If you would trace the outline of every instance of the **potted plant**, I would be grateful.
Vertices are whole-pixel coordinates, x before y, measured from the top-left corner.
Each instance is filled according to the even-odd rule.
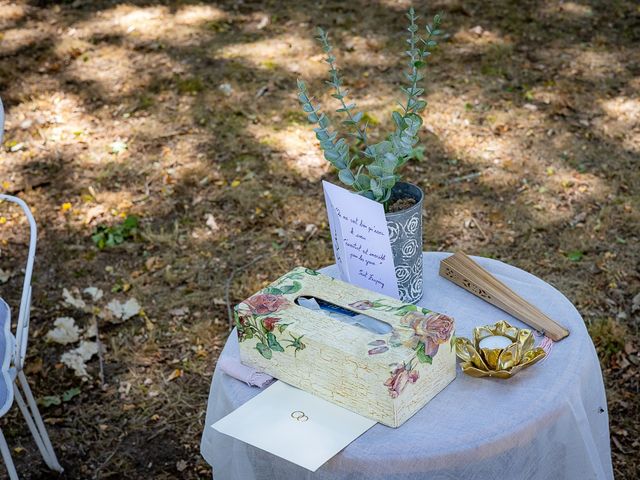
[[[367,126],[364,113],[356,111],[356,103],[346,103],[347,92],[340,77],[327,33],[321,29],[317,38],[327,56],[325,60],[329,67],[329,84],[334,90],[333,96],[341,105],[335,111],[347,117],[341,123],[352,131],[348,134],[355,138],[356,144],[352,151],[345,138],[331,129],[328,117],[321,111],[320,106],[311,99],[304,81],[298,80],[298,97],[309,121],[317,125],[314,129],[325,158],[337,169],[339,180],[359,194],[383,204],[387,221],[401,301],[416,303],[422,296],[422,210],[424,194],[418,186],[400,181],[399,169],[409,160],[415,156],[419,130],[422,124],[421,113],[428,103],[420,98],[424,91],[419,85],[424,77],[419,71],[425,66],[425,61],[437,43],[435,38],[440,35],[440,15],[434,16],[432,24],[426,24],[426,35],[421,35],[416,21],[418,17],[412,7],[407,14],[409,21],[407,44],[408,69],[405,73],[408,84],[400,88],[406,99],[400,103],[401,110],[392,113],[395,130],[383,140],[373,144],[367,136]]]

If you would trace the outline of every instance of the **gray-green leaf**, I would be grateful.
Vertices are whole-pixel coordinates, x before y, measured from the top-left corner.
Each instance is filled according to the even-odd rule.
[[[350,186],[354,184],[355,183],[355,179],[351,171],[347,169],[344,169],[339,171],[338,176],[341,182],[342,182],[346,185]]]

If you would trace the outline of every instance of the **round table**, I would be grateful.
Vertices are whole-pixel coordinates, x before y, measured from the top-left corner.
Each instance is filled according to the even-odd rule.
[[[607,407],[602,377],[596,352],[580,315],[572,304],[556,289],[529,273],[492,259],[476,258],[479,263],[512,289],[570,330],[570,336],[554,345],[550,355],[542,362],[520,372],[510,380],[472,378],[462,373],[459,367],[456,379],[402,426],[396,429],[377,424],[313,473],[287,461],[215,431],[210,425],[262,391],[218,371],[214,372],[201,447],[202,456],[213,466],[215,480],[273,480],[300,479],[333,480],[380,479],[389,480],[446,479],[483,480],[612,479]],[[456,319],[456,335],[470,337],[473,327],[504,319],[519,327],[527,327],[519,321],[438,275],[440,261],[449,253],[424,253],[424,296],[418,304],[452,316]],[[236,335],[232,334],[220,356],[239,355]],[[320,271],[333,276],[339,275],[333,265]]]

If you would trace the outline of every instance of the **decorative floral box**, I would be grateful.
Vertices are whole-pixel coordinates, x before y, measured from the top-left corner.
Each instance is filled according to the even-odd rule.
[[[238,305],[235,310],[242,362],[267,373],[283,381],[391,427],[399,427],[456,377],[456,360],[454,345],[454,320],[447,316],[348,284],[303,267],[298,267]],[[295,303],[299,297],[312,297],[345,310],[369,316],[390,325],[390,332],[382,334],[332,318],[321,312],[308,309]]]

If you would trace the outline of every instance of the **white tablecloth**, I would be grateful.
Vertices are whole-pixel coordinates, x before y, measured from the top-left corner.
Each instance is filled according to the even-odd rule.
[[[478,262],[518,293],[570,329],[570,336],[554,345],[550,356],[541,363],[524,370],[510,380],[478,379],[463,374],[459,368],[457,378],[404,425],[396,429],[377,424],[314,473],[215,431],[210,425],[262,391],[216,371],[213,378],[201,447],[202,456],[213,466],[215,480],[354,480],[358,479],[501,480],[612,479],[607,407],[600,368],[595,350],[581,317],[573,305],[557,290],[529,273],[495,260],[478,258]],[[425,294],[418,304],[455,317],[456,335],[470,337],[473,327],[505,319],[515,325],[523,327],[522,323],[437,275],[439,263],[446,253],[425,253],[424,258]],[[236,335],[232,333],[221,355],[239,355]],[[328,267],[323,273],[338,275],[335,267]]]

